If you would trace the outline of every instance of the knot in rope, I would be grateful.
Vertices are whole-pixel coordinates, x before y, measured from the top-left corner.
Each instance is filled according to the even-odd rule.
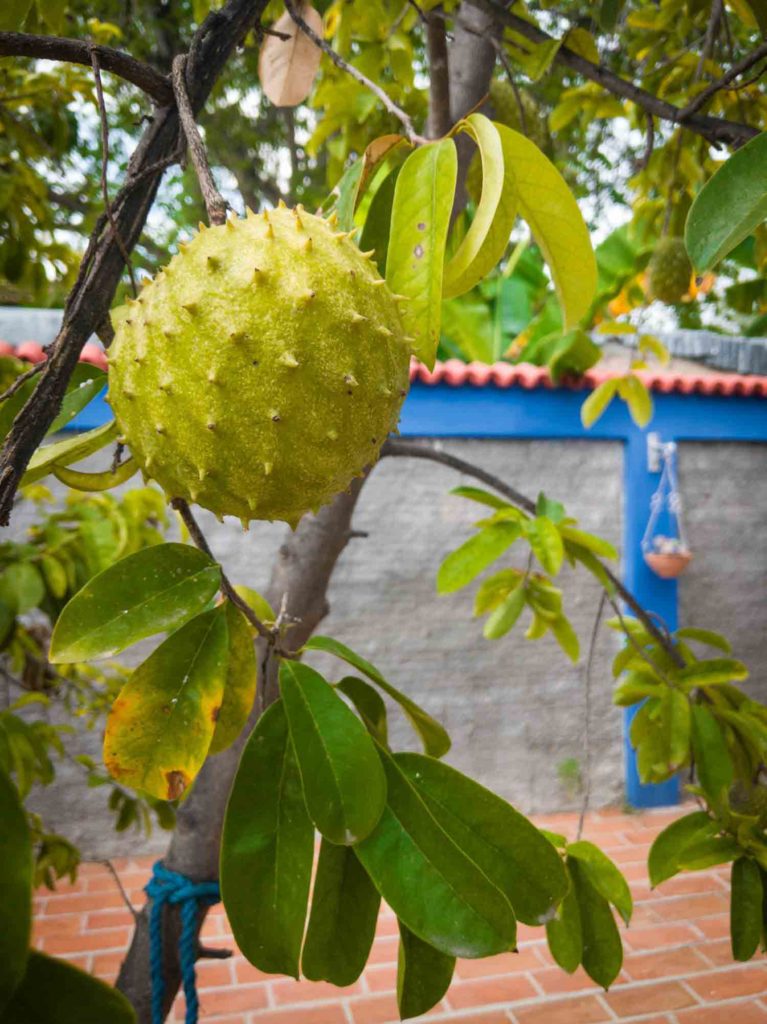
[[[165,905],[180,905],[181,929],[179,944],[179,962],[186,1003],[185,1024],[198,1024],[199,1003],[196,988],[195,963],[198,949],[197,932],[197,917],[199,905],[210,906],[220,901],[219,884],[215,881],[195,882],[183,875],[167,868],[160,860],[153,865],[152,877],[145,887],[146,894],[152,901],[149,926],[150,934],[150,959],[152,995],[152,1024],[163,1024],[163,1005],[165,986],[163,966],[162,918]]]

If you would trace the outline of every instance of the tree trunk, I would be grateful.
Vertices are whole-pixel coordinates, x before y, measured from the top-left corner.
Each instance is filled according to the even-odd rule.
[[[429,109],[427,127],[427,137],[434,139],[444,136],[452,126],[450,102],[450,82],[446,30],[441,5],[426,16],[426,35],[429,69],[430,88],[429,93]]]
[[[285,609],[286,619],[292,623],[287,637],[292,648],[300,648],[328,612],[327,589],[334,567],[350,536],[350,524],[356,502],[364,481],[360,479],[316,515],[305,517],[295,532],[288,535],[276,558],[267,594],[272,607]],[[259,692],[248,726],[230,748],[206,762],[187,798],[180,807],[177,824],[164,862],[167,867],[197,881],[217,878],[220,841],[226,804],[243,747],[261,712],[277,698],[277,660],[269,656],[264,643],[260,640],[257,649],[260,666]],[[139,915],[131,944],[117,981],[117,986],[133,1004],[139,1024],[151,1024],[151,984],[149,958],[149,902]],[[165,1015],[169,1012],[180,985],[178,954],[179,916],[174,908],[164,914],[163,940],[165,987]],[[200,928],[206,915],[202,910],[198,920]]]
[[[457,121],[479,105],[487,95],[496,59],[496,52],[491,40],[498,30],[493,15],[462,2],[454,21],[454,36],[449,53],[450,75],[450,108],[453,121]],[[475,146],[464,133],[455,138],[458,152],[458,183],[453,211],[456,215],[466,205],[465,177]]]

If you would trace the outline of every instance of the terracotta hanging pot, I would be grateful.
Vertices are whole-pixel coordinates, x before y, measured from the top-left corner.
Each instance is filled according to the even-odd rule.
[[[666,579],[676,578],[684,572],[692,560],[693,556],[692,552],[687,549],[671,552],[665,552],[653,551],[645,553],[644,558],[647,565],[660,577]]]

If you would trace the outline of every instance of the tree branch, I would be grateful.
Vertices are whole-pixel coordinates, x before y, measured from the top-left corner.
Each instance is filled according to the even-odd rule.
[[[285,0],[285,6],[294,22],[315,45],[325,53],[335,65],[368,89],[378,98],[383,105],[402,125],[406,135],[412,143],[419,144],[427,141],[416,133],[410,116],[395,103],[385,91],[342,57],[321,37],[306,22],[296,8],[292,0]]]
[[[173,93],[170,80],[150,65],[136,59],[129,54],[107,46],[95,45],[77,39],[12,32],[0,32],[0,57],[15,56],[64,61],[90,67],[92,63],[91,55],[94,51],[103,70],[113,73],[141,89],[161,106],[173,104]]]
[[[227,204],[216,186],[209,164],[205,148],[202,141],[190,103],[186,83],[186,73],[187,59],[186,55],[178,55],[174,60],[172,66],[172,83],[182,127],[200,186],[210,224],[223,224],[226,219]]]
[[[381,456],[407,457],[420,458],[440,463],[483,482],[505,497],[513,504],[529,514],[536,515],[536,503],[506,483],[498,477],[469,462],[430,445],[390,438],[384,444],[381,450]],[[684,661],[668,637],[658,627],[651,617],[610,568],[600,561],[604,572],[621,598],[653,638],[680,666],[684,666]]]
[[[440,138],[448,133],[452,125],[450,107],[450,87],[446,30],[444,19],[431,12],[428,16],[424,15],[426,40],[430,78],[429,89],[429,108],[427,126],[427,134],[429,138]]]
[[[221,572],[221,589],[226,598],[232,602],[245,616],[261,637],[274,646],[277,634],[266,626],[248,604],[237,593],[212,551],[187,502],[180,498],[175,498],[170,501],[171,507],[178,512],[185,525],[194,544],[209,557],[218,564]]]
[[[761,60],[767,58],[767,42],[763,42],[758,48],[735,64],[718,80],[710,84],[691,100],[689,104],[680,112],[683,117],[688,118],[702,108],[716,93],[725,89],[735,79],[747,71]]]
[[[62,325],[34,392],[16,418],[0,452],[0,526],[8,523],[17,489],[30,459],[56,416],[83,346],[90,336],[108,323],[108,311],[125,265],[114,231],[105,231],[108,222],[105,214],[98,219],[83,258],[78,278],[67,299]],[[177,158],[180,129],[179,116],[175,107],[164,106],[158,109],[142,136],[130,161],[126,181],[112,203],[118,233],[128,253],[133,249],[141,233],[165,168]],[[194,113],[202,107],[231,54],[263,12],[268,0],[229,0],[223,7],[208,16],[196,34],[189,52],[187,75],[191,108]],[[85,47],[90,65],[90,51],[86,43]]]
[[[560,45],[554,60],[563,66],[602,86],[606,91],[629,100],[650,114],[675,124],[680,124],[703,137],[715,145],[741,145],[759,134],[759,129],[748,125],[713,116],[690,113],[661,99],[644,89],[617,75],[603,65],[593,63],[565,45]],[[491,13],[503,24],[536,44],[553,41],[553,37],[533,24],[510,12],[500,0],[466,0],[470,5]]]

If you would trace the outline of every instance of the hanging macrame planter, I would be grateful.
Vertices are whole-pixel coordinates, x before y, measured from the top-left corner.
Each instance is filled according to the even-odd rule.
[[[659,576],[667,579],[676,578],[687,568],[693,557],[687,542],[682,515],[682,501],[678,486],[675,467],[676,444],[671,442],[658,447],[662,462],[662,471],[658,486],[650,501],[650,515],[642,542],[642,550],[646,564]],[[668,535],[658,531],[661,524],[668,527]],[[667,516],[662,520],[664,511]]]

